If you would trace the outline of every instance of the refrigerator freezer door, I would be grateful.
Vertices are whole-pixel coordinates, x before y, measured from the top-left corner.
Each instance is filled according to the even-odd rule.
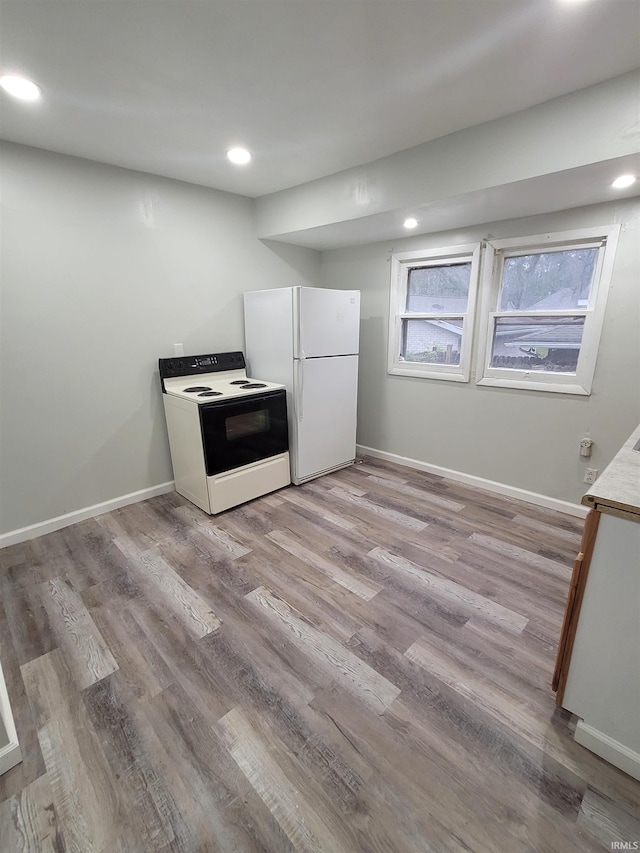
[[[296,400],[294,442],[292,453],[292,478],[294,483],[298,484],[333,469],[341,467],[353,461],[355,456],[358,356],[351,356],[309,359],[296,362]]]
[[[346,291],[316,288],[296,287],[298,327],[295,358],[311,358],[340,355],[357,354],[359,350],[360,291]]]

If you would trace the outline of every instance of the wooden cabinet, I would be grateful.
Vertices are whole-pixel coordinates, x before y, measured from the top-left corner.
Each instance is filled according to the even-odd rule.
[[[557,703],[579,717],[574,736],[576,741],[636,778],[640,779],[640,449],[640,426],[638,426],[581,501],[592,510],[587,517],[580,549],[574,567],[553,679],[553,689],[557,691]]]
[[[557,690],[557,703],[580,718],[576,725],[575,740],[635,778],[640,779],[640,516],[602,507],[600,511],[593,509],[586,520],[580,552],[575,562],[552,687]]]
[[[579,618],[600,518],[600,513],[594,509],[589,512],[586,519],[579,552],[574,563],[572,575],[556,662],[552,685],[553,690],[557,691],[556,704],[561,706],[563,699]]]

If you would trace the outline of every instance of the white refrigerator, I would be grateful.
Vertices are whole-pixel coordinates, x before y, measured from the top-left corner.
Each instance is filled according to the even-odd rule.
[[[352,463],[355,457],[360,301],[360,292],[300,287],[248,292],[244,294],[245,344],[249,376],[284,384],[287,390],[291,471],[293,483],[299,484]]]

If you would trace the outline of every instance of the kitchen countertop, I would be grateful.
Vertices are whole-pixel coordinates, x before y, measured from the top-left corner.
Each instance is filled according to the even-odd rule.
[[[582,504],[607,512],[611,512],[629,517],[640,522],[640,451],[634,450],[634,446],[640,441],[640,426],[638,426],[600,476],[582,498]]]

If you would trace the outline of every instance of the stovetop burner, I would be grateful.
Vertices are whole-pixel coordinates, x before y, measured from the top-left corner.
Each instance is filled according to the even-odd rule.
[[[159,360],[159,369],[163,392],[182,399],[196,406],[204,406],[214,401],[218,405],[231,400],[238,400],[282,390],[284,386],[280,384],[253,378],[247,375],[245,359],[241,351],[235,352],[173,357]]]

